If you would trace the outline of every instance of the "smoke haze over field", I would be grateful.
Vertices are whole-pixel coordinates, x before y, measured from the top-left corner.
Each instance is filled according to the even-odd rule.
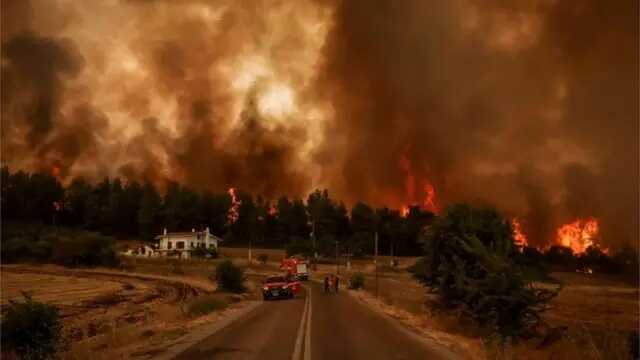
[[[2,163],[13,169],[48,170],[59,166],[61,178],[119,176],[131,179],[176,180],[201,189],[223,191],[232,186],[272,198],[283,194],[303,196],[315,187],[328,188],[334,197],[351,204],[357,200],[394,207],[424,201],[428,184],[434,187],[438,207],[457,201],[491,202],[512,216],[520,218],[532,244],[548,242],[559,224],[590,216],[600,220],[603,245],[611,246],[638,241],[639,218],[638,91],[638,1],[468,0],[440,1],[180,1],[2,1]]]

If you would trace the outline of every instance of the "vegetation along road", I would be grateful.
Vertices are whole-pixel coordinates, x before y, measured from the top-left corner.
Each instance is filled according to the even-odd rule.
[[[309,281],[304,289],[294,300],[282,300],[266,302],[225,328],[206,338],[177,356],[177,359],[306,359],[449,359],[457,357],[444,348],[416,337],[397,323],[359,303],[344,291],[337,294],[324,294],[321,285]]]

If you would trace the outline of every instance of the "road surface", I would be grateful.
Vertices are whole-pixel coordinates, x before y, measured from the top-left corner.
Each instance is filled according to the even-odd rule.
[[[210,336],[178,355],[177,359],[290,359],[294,360],[325,359],[441,359],[455,358],[445,349],[427,343],[412,335],[399,324],[359,303],[346,293],[332,294],[324,294],[319,284],[308,282],[306,291],[302,291],[295,299],[266,302],[225,328]]]

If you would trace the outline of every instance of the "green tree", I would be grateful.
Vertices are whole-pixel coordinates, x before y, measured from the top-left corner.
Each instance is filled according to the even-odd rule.
[[[160,231],[159,219],[160,219],[159,213],[161,208],[161,198],[153,184],[149,182],[145,182],[142,188],[142,193],[140,205],[137,213],[137,217],[140,237],[144,240],[152,240]]]
[[[526,337],[531,336],[540,320],[540,313],[545,310],[545,304],[558,293],[549,290],[534,288],[532,283],[522,276],[522,270],[511,260],[517,250],[514,244],[511,222],[504,218],[492,208],[478,208],[465,205],[455,205],[448,208],[443,216],[437,218],[427,230],[424,256],[420,265],[414,269],[416,277],[439,295],[444,304],[451,306],[462,306],[480,325],[497,333],[504,339]]]

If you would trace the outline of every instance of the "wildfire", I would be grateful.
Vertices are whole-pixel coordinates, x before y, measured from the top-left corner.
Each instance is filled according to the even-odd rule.
[[[406,193],[405,198],[406,202],[401,208],[401,216],[406,217],[409,213],[409,205],[415,206],[422,205],[423,209],[436,213],[438,212],[438,208],[436,204],[436,194],[434,185],[427,179],[420,179],[420,183],[425,184],[423,185],[424,195],[424,199],[420,204],[418,198],[421,194],[416,194],[416,177],[413,172],[411,162],[407,154],[412,147],[408,144],[404,149],[399,162],[400,168],[406,173],[405,188]]]
[[[513,218],[511,221],[513,230],[513,234],[515,242],[516,245],[523,248],[528,246],[528,240],[527,236],[523,233],[520,222],[517,218]]]
[[[424,187],[425,193],[425,199],[423,204],[424,208],[431,211],[432,212],[437,213],[438,209],[435,203],[435,189],[433,185],[429,182],[427,182]]]
[[[597,219],[589,218],[591,219],[583,220],[579,219],[571,223],[563,225],[557,230],[556,244],[571,248],[576,254],[585,252],[588,247],[598,245],[594,242],[599,231],[599,225]]]
[[[233,188],[229,188],[228,193],[231,197],[231,206],[228,211],[227,218],[229,223],[232,224],[236,222],[238,220],[239,216],[239,208],[241,204],[241,200],[239,200],[237,196],[236,189],[232,187]]]
[[[404,204],[401,208],[401,209],[400,213],[402,217],[407,217],[410,211],[409,206],[405,205]]]

